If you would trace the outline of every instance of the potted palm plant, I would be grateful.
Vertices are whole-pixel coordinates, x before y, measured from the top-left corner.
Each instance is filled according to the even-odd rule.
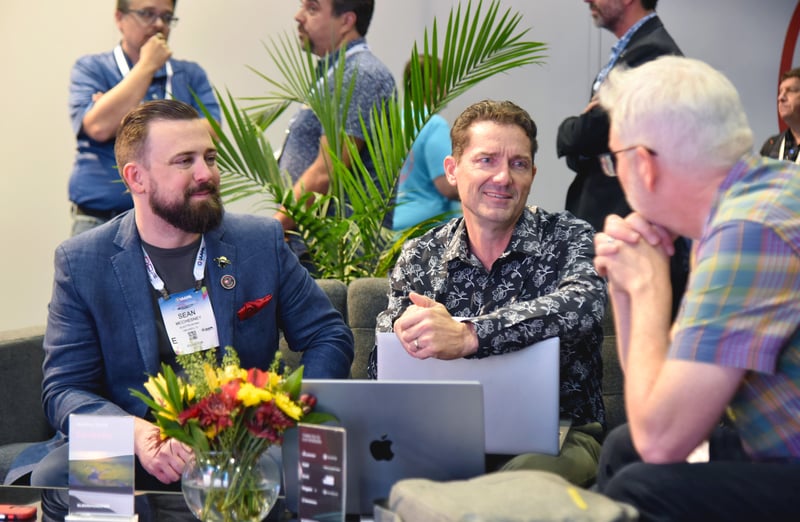
[[[426,28],[421,46],[415,43],[411,51],[411,88],[406,90],[403,97],[373,108],[371,129],[363,122],[366,146],[378,174],[373,179],[359,158],[356,147],[342,130],[353,87],[343,81],[344,53],[331,76],[318,76],[314,58],[298,46],[294,38],[288,35],[271,42],[267,49],[283,77],[276,80],[256,71],[273,89],[264,97],[248,98],[250,106],[243,108],[229,92],[224,97],[218,92],[226,131],[210,115],[205,114],[218,136],[219,162],[223,178],[222,196],[229,202],[259,194],[276,208],[282,206],[287,215],[297,224],[297,232],[306,244],[319,277],[338,279],[346,283],[357,277],[385,276],[391,268],[404,241],[422,232],[430,223],[426,222],[397,234],[383,227],[385,217],[392,211],[398,174],[414,140],[428,119],[451,101],[484,79],[528,64],[541,63],[546,47],[544,43],[525,40],[528,29],[520,30],[521,15],[509,9],[501,12],[499,0],[492,0],[485,9],[481,0],[474,9],[470,0],[463,9],[461,4],[451,9],[441,44],[436,18],[430,29]],[[309,106],[320,121],[330,148],[330,188],[328,194],[307,194],[295,199],[289,175],[280,171],[272,148],[264,137],[264,132],[294,101]],[[352,161],[350,168],[341,161],[342,151],[347,151]],[[440,71],[424,64],[441,63]],[[420,64],[419,55],[433,58]]]

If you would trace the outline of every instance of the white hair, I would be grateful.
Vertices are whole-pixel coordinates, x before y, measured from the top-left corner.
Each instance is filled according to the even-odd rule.
[[[621,146],[643,145],[657,152],[660,159],[677,168],[683,168],[689,172],[699,167],[714,168],[729,168],[744,155],[752,150],[753,135],[738,94],[732,83],[722,74],[704,62],[684,57],[665,56],[631,69],[612,70],[598,94],[600,104],[609,114],[612,129]]]

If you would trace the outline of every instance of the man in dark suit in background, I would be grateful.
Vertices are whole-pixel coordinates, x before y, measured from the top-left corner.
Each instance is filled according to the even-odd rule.
[[[580,115],[566,118],[559,127],[557,138],[557,153],[559,157],[566,156],[567,166],[577,174],[568,190],[565,208],[578,217],[587,221],[597,230],[602,230],[605,217],[610,214],[627,215],[631,210],[625,199],[618,180],[604,175],[597,155],[609,152],[608,145],[609,124],[607,115],[596,103],[595,94],[611,69],[617,66],[635,67],[663,55],[682,55],[681,51],[664,27],[655,12],[657,0],[587,0],[596,26],[604,28],[615,34],[619,40],[612,49],[609,62],[599,73],[592,86],[590,102]]]
[[[576,216],[589,222],[597,231],[602,230],[606,216],[613,214],[625,217],[631,211],[617,178],[605,175],[598,159],[599,154],[608,153],[609,121],[606,112],[596,104],[595,94],[612,68],[619,66],[635,67],[664,55],[683,55],[680,49],[664,27],[655,11],[657,0],[585,0],[588,4],[596,26],[609,30],[620,39],[613,47],[609,61],[598,74],[592,86],[590,102],[580,115],[568,117],[559,126],[557,138],[557,153],[559,157],[566,156],[567,166],[577,174],[568,189],[565,208]],[[671,260],[671,271],[673,287],[673,317],[685,287],[688,271],[688,243],[680,237],[676,242],[676,251]]]

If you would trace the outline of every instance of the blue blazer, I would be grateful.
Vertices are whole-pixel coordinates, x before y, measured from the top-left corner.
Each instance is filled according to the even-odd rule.
[[[153,301],[152,288],[146,273],[140,239],[134,220],[134,211],[129,211],[104,225],[69,239],[57,248],[55,256],[55,277],[44,342],[43,401],[46,415],[55,429],[68,434],[68,416],[72,413],[111,414],[145,416],[148,408],[138,399],[130,395],[130,389],[142,390],[146,379],[160,370],[156,322],[158,310]],[[205,279],[217,323],[220,346],[235,346],[244,367],[268,368],[274,357],[282,330],[291,349],[303,352],[304,375],[309,378],[347,378],[353,357],[353,336],[341,316],[285,243],[282,228],[275,219],[242,215],[226,215],[219,227],[205,235],[208,257]],[[236,313],[244,304],[268,295],[273,296],[268,304],[249,319],[240,320]],[[221,283],[222,276],[232,276],[237,284],[228,290]],[[213,260],[223,255],[231,262],[223,267]]]

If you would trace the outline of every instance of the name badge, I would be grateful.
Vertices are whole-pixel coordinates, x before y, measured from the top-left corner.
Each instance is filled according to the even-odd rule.
[[[170,296],[169,299],[159,298],[159,306],[171,345],[176,355],[183,355],[218,347],[219,343],[217,327],[209,295],[205,286],[198,290],[190,289]]]

